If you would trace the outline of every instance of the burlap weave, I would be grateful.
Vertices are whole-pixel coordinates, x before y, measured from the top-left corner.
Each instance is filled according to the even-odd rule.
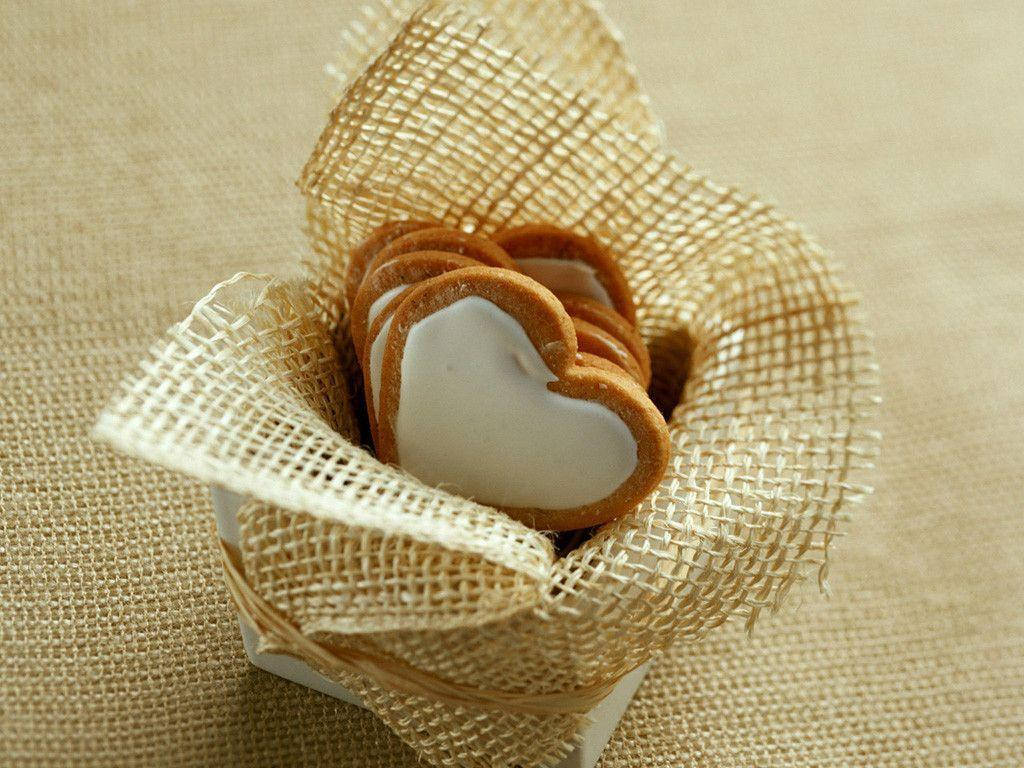
[[[565,2],[563,14],[538,13],[532,0],[483,7],[436,1],[411,10],[363,71],[354,71],[298,182],[310,203],[311,250],[308,281],[239,276],[216,288],[157,347],[98,420],[96,434],[124,451],[258,499],[239,514],[241,561],[256,598],[240,606],[272,605],[287,622],[258,607],[250,616],[266,648],[297,654],[355,689],[365,703],[431,764],[457,766],[551,766],[570,750],[594,698],[581,692],[601,691],[678,638],[698,639],[736,615],[752,625],[763,608],[775,609],[793,584],[816,566],[822,579],[838,523],[867,490],[859,478],[873,459],[876,439],[869,422],[877,398],[873,354],[847,294],[821,251],[768,205],[706,180],[660,150],[649,122],[617,108],[646,102],[632,86],[623,100],[621,78],[589,74],[589,61],[618,61],[611,33],[567,46],[562,25],[593,11],[581,2]],[[434,488],[379,462],[359,445],[355,424],[359,370],[350,360],[343,276],[348,255],[377,225],[395,218],[425,219],[486,234],[533,220],[580,228],[610,245],[633,288],[641,333],[652,351],[655,397],[671,415],[672,459],[660,485],[639,507],[558,560],[547,538],[494,510]],[[514,29],[546,55],[512,50],[481,10],[520,19]],[[550,711],[513,705],[538,693],[570,703]],[[315,634],[341,651],[321,653],[303,637]]]
[[[727,626],[696,645],[676,646],[656,668],[605,754],[604,765],[892,764],[1019,765],[1022,758],[1020,500],[1020,295],[1016,283],[1022,202],[1014,149],[1024,137],[1015,89],[1021,74],[1010,9],[947,10],[949,23],[932,22],[923,11],[841,8],[821,18],[829,33],[804,22],[818,5],[759,13],[746,7],[713,17],[667,4],[650,20],[612,9],[639,44],[633,47],[675,141],[696,164],[774,192],[843,256],[868,294],[889,392],[884,492],[845,542],[834,578],[841,600],[823,603],[802,587],[802,608],[761,625],[752,643]],[[310,71],[330,53],[345,14],[337,9],[279,9],[220,10],[189,20],[168,9],[131,9],[103,18],[90,11],[14,12],[4,31],[4,86],[16,107],[4,124],[3,250],[3,488],[1,753],[23,762],[278,764],[288,761],[394,766],[412,759],[370,716],[246,669],[214,561],[205,491],[168,473],[118,459],[84,439],[94,414],[151,340],[211,283],[240,269],[284,271],[306,245],[292,227],[301,214],[288,183],[322,120],[318,94],[307,93]],[[659,84],[658,73],[683,73]]]

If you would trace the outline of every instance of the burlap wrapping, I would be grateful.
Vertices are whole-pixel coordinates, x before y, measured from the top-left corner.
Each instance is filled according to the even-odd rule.
[[[1024,472],[1020,277],[1024,222],[1022,5],[1016,0],[947,4],[797,0],[716,4],[608,0],[674,146],[699,167],[775,196],[847,263],[851,281],[863,290],[884,378],[884,452],[877,493],[844,530],[831,575],[835,599],[820,599],[812,580],[794,588],[779,614],[761,617],[752,638],[731,621],[696,645],[682,640],[659,657],[602,756],[600,768],[803,766],[1018,768],[1024,763]],[[210,498],[205,484],[114,452],[88,438],[97,413],[158,335],[214,284],[240,270],[286,272],[306,245],[293,181],[326,117],[317,76],[354,4],[285,0],[179,5],[141,0],[129,3],[8,2],[0,26],[0,167],[0,764],[7,766],[332,766],[390,768],[420,766],[414,754],[372,714],[258,671],[244,657],[210,530]]]
[[[254,591],[318,642],[393,661],[459,686],[510,695],[549,694],[606,686],[679,638],[698,639],[731,617],[752,624],[763,610],[776,608],[794,582],[812,571],[825,581],[829,548],[850,506],[866,492],[860,476],[871,464],[877,436],[868,425],[876,399],[872,349],[847,293],[820,249],[769,205],[700,177],[657,146],[655,128],[610,32],[584,36],[565,58],[555,40],[568,16],[510,14],[528,3],[493,4],[545,57],[507,49],[474,8],[430,3],[409,15],[366,70],[353,75],[298,183],[308,199],[312,253],[303,279],[239,275],[216,288],[162,340],[97,423],[97,434],[127,452],[259,499],[240,512],[242,565]],[[347,340],[342,281],[346,252],[384,220],[409,217],[483,232],[530,221],[549,221],[592,233],[617,252],[637,297],[639,325],[654,360],[653,398],[671,413],[672,460],[662,484],[635,512],[609,525],[564,558],[556,558],[549,538],[483,506],[424,485],[361,448],[355,425],[359,376]],[[586,710],[542,713],[462,706],[439,695],[411,696],[368,677],[333,671],[425,759],[437,765],[548,765],[570,749]],[[565,11],[596,23],[592,7],[565,2]]]
[[[459,5],[465,13],[486,22],[488,40],[504,50],[515,52],[527,59],[536,75],[556,80],[566,87],[588,90],[590,96],[599,100],[606,112],[614,110],[617,120],[637,133],[659,140],[663,132],[661,124],[651,110],[648,97],[640,87],[635,67],[623,49],[620,34],[608,22],[600,5],[592,0],[550,0],[546,2],[524,2],[520,0],[463,0]],[[343,95],[348,85],[370,65],[414,14],[425,8],[423,0],[379,0],[361,6],[357,19],[342,32],[342,46],[335,61],[326,68],[337,84],[333,106]]]

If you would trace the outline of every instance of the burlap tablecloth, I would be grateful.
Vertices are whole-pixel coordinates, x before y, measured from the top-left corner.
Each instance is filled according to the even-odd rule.
[[[601,766],[1021,765],[1024,761],[1024,344],[1024,97],[1024,7],[1019,3],[742,3],[713,6],[666,1],[610,4],[675,148],[702,172],[772,197],[848,265],[850,280],[864,291],[883,371],[885,447],[876,498],[857,515],[835,559],[830,601],[806,584],[748,640],[739,626],[726,627],[698,646],[679,646],[656,665],[605,752]],[[283,272],[303,249],[302,202],[292,183],[324,121],[327,104],[319,68],[331,55],[350,4],[270,2],[186,8],[164,3],[4,5],[0,36],[0,763],[412,766],[412,756],[372,715],[256,671],[246,663],[218,568],[206,490],[168,473],[118,457],[86,438],[95,414],[150,341],[217,280],[241,269]]]

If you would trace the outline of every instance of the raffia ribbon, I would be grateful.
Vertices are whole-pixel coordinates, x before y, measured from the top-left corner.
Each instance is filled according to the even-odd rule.
[[[394,660],[346,648],[326,647],[305,636],[295,624],[255,592],[246,580],[239,549],[219,538],[225,580],[242,619],[263,637],[272,640],[275,649],[301,659],[328,676],[338,672],[348,672],[370,679],[382,687],[392,691],[415,695],[452,705],[514,713],[544,715],[588,712],[604,699],[627,672],[596,684],[575,690],[536,694],[516,693],[471,687],[452,682]]]

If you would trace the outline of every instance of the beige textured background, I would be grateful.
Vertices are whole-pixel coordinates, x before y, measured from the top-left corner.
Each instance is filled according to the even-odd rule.
[[[661,2],[608,2],[677,151],[700,170],[774,199],[838,255],[865,296],[885,380],[885,446],[878,495],[851,526],[833,567],[834,598],[823,600],[809,583],[750,639],[728,626],[700,646],[679,646],[657,665],[609,746],[601,766],[1019,766],[1024,763],[1024,351],[1024,58],[1021,3]],[[85,437],[93,418],[124,371],[211,283],[240,269],[284,271],[303,247],[301,202],[292,182],[324,123],[325,81],[319,73],[351,11],[349,3],[218,3],[199,10],[160,3],[4,3],[0,20],[0,764],[412,765],[412,756],[369,715],[247,667],[215,562],[205,490],[161,471],[116,457]]]

